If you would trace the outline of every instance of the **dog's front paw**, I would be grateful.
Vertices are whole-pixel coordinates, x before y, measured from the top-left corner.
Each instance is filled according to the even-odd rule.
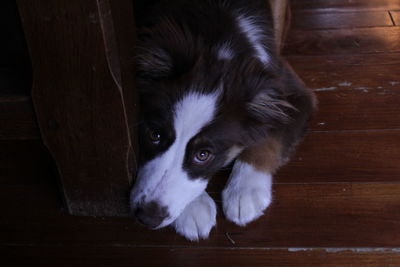
[[[178,233],[182,235],[186,238],[192,241],[197,241],[201,238],[202,239],[207,239],[211,230],[216,224],[216,207],[215,203],[209,195],[205,192],[200,196],[190,203],[173,223],[172,225]]]
[[[248,164],[237,160],[232,171],[232,173],[227,186],[222,193],[223,209],[227,219],[241,226],[243,226],[263,215],[263,211],[268,207],[271,202],[271,182],[272,178],[270,174],[258,171]]]

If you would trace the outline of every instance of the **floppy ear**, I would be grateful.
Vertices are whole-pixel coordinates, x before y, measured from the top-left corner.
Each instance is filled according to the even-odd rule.
[[[282,60],[282,66],[274,73],[278,73],[273,78],[259,82],[258,90],[247,104],[246,107],[249,114],[259,124],[255,127],[261,128],[263,125],[269,129],[285,126],[285,129],[290,131],[293,136],[299,136],[304,134],[307,124],[311,117],[311,115],[316,109],[317,102],[314,93],[308,88],[304,84],[301,80],[286,62]]]
[[[275,91],[274,89],[267,89],[262,90],[255,95],[251,101],[247,103],[246,108],[250,117],[261,123],[266,124],[272,123],[285,124],[289,123],[291,120],[290,112],[291,113],[297,109]]]
[[[191,33],[187,28],[168,18],[165,18],[160,21],[160,24],[154,27],[144,28],[138,33],[138,41],[139,45],[136,52],[136,61],[137,71],[140,77],[144,77],[154,79],[160,79],[174,76],[178,76],[190,70],[196,60],[195,52],[197,48],[197,44],[198,40]]]
[[[137,72],[141,77],[161,78],[168,77],[171,73],[173,69],[173,62],[172,58],[167,51],[161,48],[155,47],[140,47],[137,49],[136,64]]]

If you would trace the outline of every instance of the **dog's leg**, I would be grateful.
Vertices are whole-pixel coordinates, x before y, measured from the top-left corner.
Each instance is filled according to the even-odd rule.
[[[173,223],[172,225],[178,233],[182,235],[186,238],[192,241],[197,241],[200,239],[207,239],[211,230],[215,226],[216,222],[216,207],[215,203],[211,197],[204,191],[200,196],[186,206],[184,210],[179,216]]]
[[[234,164],[231,175],[225,188],[222,194],[223,208],[225,215],[229,220],[241,226],[243,226],[261,216],[264,210],[268,207],[271,202],[271,196],[272,176],[274,172],[282,163],[281,156],[282,146],[280,140],[273,138],[269,139],[253,147],[248,148],[239,155]]]

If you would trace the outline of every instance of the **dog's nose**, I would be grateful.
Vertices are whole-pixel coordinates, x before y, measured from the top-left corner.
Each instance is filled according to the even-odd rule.
[[[150,203],[143,205],[135,209],[134,214],[135,216],[139,222],[149,227],[150,228],[155,228],[159,226],[164,220],[164,219],[168,217],[168,213],[166,208],[159,205],[155,202],[150,202]]]

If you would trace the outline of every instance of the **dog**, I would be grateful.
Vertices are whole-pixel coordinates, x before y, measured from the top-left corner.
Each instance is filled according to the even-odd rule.
[[[297,144],[305,134],[310,117],[316,106],[315,96],[302,82],[279,55],[273,35],[273,21],[267,1],[234,0],[230,1],[223,0],[161,1],[137,3],[136,16],[137,23],[136,80],[140,100],[139,137],[140,149],[138,174],[130,196],[131,211],[140,222],[155,230],[170,225],[180,234],[192,241],[207,238],[216,223],[216,204],[205,190],[209,181],[218,170],[233,163],[232,171],[226,186],[222,193],[222,207],[226,218],[240,226],[244,226],[260,217],[271,202],[271,192],[272,176],[278,168],[287,162]]]

